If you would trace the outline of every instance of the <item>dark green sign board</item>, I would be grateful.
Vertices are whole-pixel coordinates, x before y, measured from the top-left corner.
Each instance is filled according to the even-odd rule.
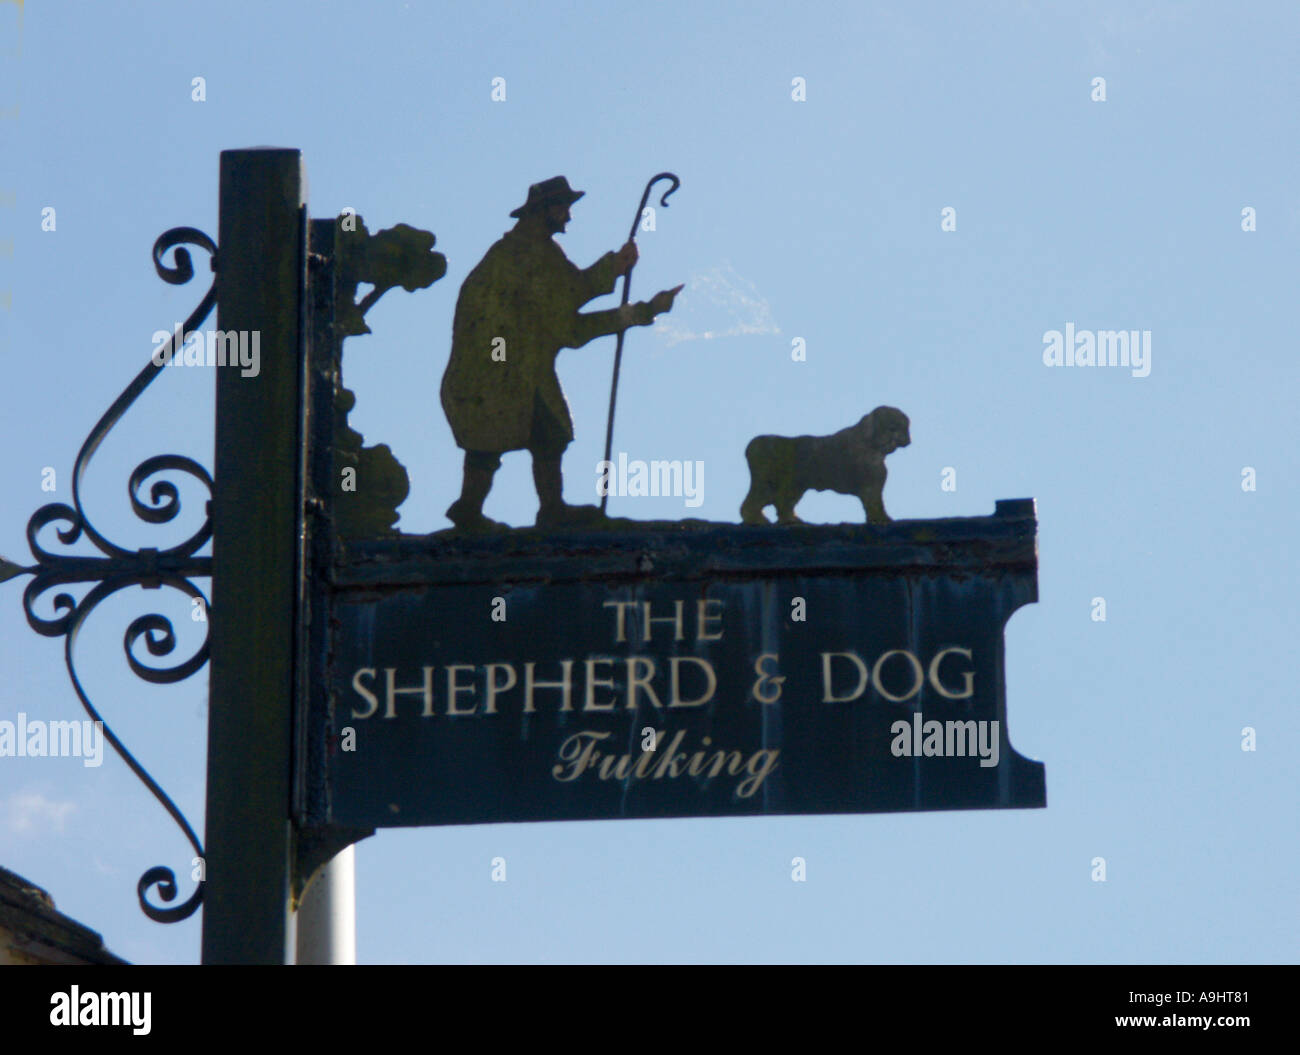
[[[1000,502],[996,517],[799,528],[717,528],[535,539],[396,540],[353,545],[333,593],[329,674],[328,821],[349,828],[542,820],[858,812],[1045,806],[1044,767],[1012,749],[1006,722],[1003,633],[1007,617],[1037,596],[1033,501]]]

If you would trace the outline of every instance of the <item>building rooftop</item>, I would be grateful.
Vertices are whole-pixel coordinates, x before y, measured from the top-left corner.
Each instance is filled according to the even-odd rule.
[[[100,934],[57,911],[53,900],[47,892],[19,875],[0,866],[0,964],[123,964],[128,963],[107,950]]]

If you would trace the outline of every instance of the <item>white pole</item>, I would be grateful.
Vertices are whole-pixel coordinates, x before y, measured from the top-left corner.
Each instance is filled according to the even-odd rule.
[[[297,947],[296,963],[300,965],[356,965],[355,886],[355,863],[354,846],[350,845],[325,864],[307,890],[297,914]]]

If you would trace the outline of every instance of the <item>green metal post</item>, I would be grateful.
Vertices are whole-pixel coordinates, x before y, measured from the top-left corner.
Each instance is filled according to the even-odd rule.
[[[305,182],[299,150],[261,148],[221,153],[217,301],[218,330],[257,333],[260,352],[256,375],[233,366],[217,367],[210,698],[205,849],[207,853],[202,955],[203,963],[292,963],[294,940],[290,890],[293,847],[290,821],[295,643],[300,570],[297,540],[301,529],[300,437],[305,259]]]

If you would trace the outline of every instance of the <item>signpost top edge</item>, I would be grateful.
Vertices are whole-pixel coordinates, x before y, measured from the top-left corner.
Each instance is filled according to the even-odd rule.
[[[630,523],[627,529],[554,534],[530,530],[479,536],[442,534],[347,541],[341,546],[333,571],[335,587],[511,581],[572,581],[602,579],[741,577],[748,575],[942,571],[976,573],[1022,573],[1036,576],[1037,524],[1034,499],[999,500],[994,516],[897,521],[884,526],[846,524],[757,527],[703,522],[637,526]]]

